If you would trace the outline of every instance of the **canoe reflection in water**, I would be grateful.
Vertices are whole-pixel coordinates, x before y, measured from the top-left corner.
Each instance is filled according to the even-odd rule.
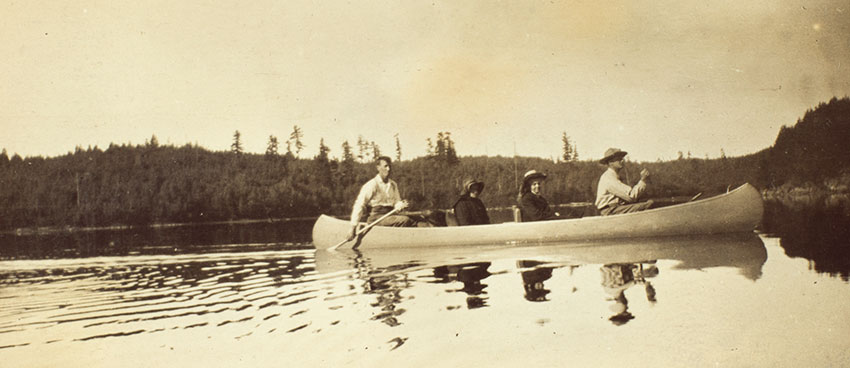
[[[571,294],[569,303],[574,306],[592,302],[581,291],[601,288],[608,303],[602,313],[610,323],[620,326],[635,318],[630,309],[626,291],[635,286],[644,288],[646,300],[652,305],[656,303],[656,290],[652,282],[662,269],[672,271],[667,277],[678,275],[681,270],[702,270],[712,268],[730,268],[745,279],[756,280],[760,277],[767,254],[761,239],[755,233],[715,236],[676,237],[609,242],[521,247],[487,246],[350,250],[334,252],[315,250],[316,269],[320,273],[351,272],[354,266],[354,278],[366,282],[366,293],[379,295],[373,306],[382,308],[376,318],[391,326],[400,322],[396,319],[415,304],[407,301],[422,291],[421,284],[455,284],[459,286],[446,288],[445,293],[466,293],[466,309],[470,310],[493,306],[501,307],[506,294],[494,293],[488,284],[498,288],[503,282],[516,283],[517,278],[523,285],[514,295],[532,303],[565,301],[563,294]],[[462,308],[454,303],[443,307],[449,311]]]
[[[656,276],[659,272],[657,267],[654,265],[655,261],[632,264],[618,263],[605,265],[600,268],[602,276],[602,286],[604,290],[609,296],[608,300],[612,302],[609,308],[614,313],[609,319],[614,325],[623,325],[635,317],[628,310],[628,302],[624,292],[629,288],[637,284],[644,284],[648,301],[653,304],[656,302],[654,286],[645,279]]]

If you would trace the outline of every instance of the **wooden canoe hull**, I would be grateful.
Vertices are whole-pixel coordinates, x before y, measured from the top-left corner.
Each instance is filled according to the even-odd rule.
[[[763,203],[759,191],[750,184],[745,184],[730,192],[706,199],[629,214],[522,223],[507,223],[471,226],[422,228],[374,227],[356,241],[358,249],[375,248],[432,247],[467,245],[501,245],[534,244],[666,236],[752,232],[760,222],[763,214]],[[345,239],[350,228],[348,221],[322,215],[313,226],[313,245],[318,249],[327,249]],[[348,247],[355,246],[355,241],[343,246]]]

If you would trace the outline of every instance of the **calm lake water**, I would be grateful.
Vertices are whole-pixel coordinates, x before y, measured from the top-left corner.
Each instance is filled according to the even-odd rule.
[[[420,250],[316,252],[309,244],[312,222],[202,226],[25,237],[0,236],[0,361],[4,367],[227,366],[358,366],[367,367],[487,365],[505,367],[544,366],[846,366],[850,360],[850,294],[847,228],[838,215],[814,220],[812,214],[769,211],[764,224],[771,231],[733,236],[671,238],[613,243],[561,244],[527,247],[481,247]]]

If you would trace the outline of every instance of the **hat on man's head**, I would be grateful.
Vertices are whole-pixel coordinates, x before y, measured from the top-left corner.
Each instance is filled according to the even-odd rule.
[[[523,183],[525,183],[529,181],[530,180],[540,178],[540,179],[544,179],[548,176],[547,175],[543,173],[536,170],[529,170],[529,171],[525,173],[523,179]]]
[[[627,155],[627,152],[621,150],[617,148],[610,148],[605,151],[604,157],[598,161],[604,165],[610,161],[614,159],[618,159],[622,158]]]
[[[461,195],[465,195],[471,192],[473,187],[477,186],[478,188],[478,193],[483,192],[484,187],[484,183],[475,179],[471,178],[468,178],[464,181]]]

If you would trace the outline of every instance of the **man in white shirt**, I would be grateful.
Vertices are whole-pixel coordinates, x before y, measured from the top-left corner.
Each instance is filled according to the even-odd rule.
[[[646,169],[642,169],[640,181],[635,185],[631,187],[621,181],[619,177],[620,170],[624,167],[623,160],[627,152],[614,148],[609,148],[599,162],[609,168],[600,176],[595,204],[597,208],[603,216],[608,215],[636,212],[648,209],[653,203],[653,201],[635,203],[644,192],[647,186],[646,182],[651,173]]]
[[[383,156],[378,158],[376,162],[378,174],[363,185],[355,201],[350,219],[351,227],[348,240],[354,239],[361,217],[369,209],[367,223],[371,223],[396,208],[400,211],[408,207],[408,202],[401,199],[398,189],[397,183],[390,178],[392,168],[390,157]],[[417,226],[419,222],[405,215],[391,215],[380,221],[376,226]]]

